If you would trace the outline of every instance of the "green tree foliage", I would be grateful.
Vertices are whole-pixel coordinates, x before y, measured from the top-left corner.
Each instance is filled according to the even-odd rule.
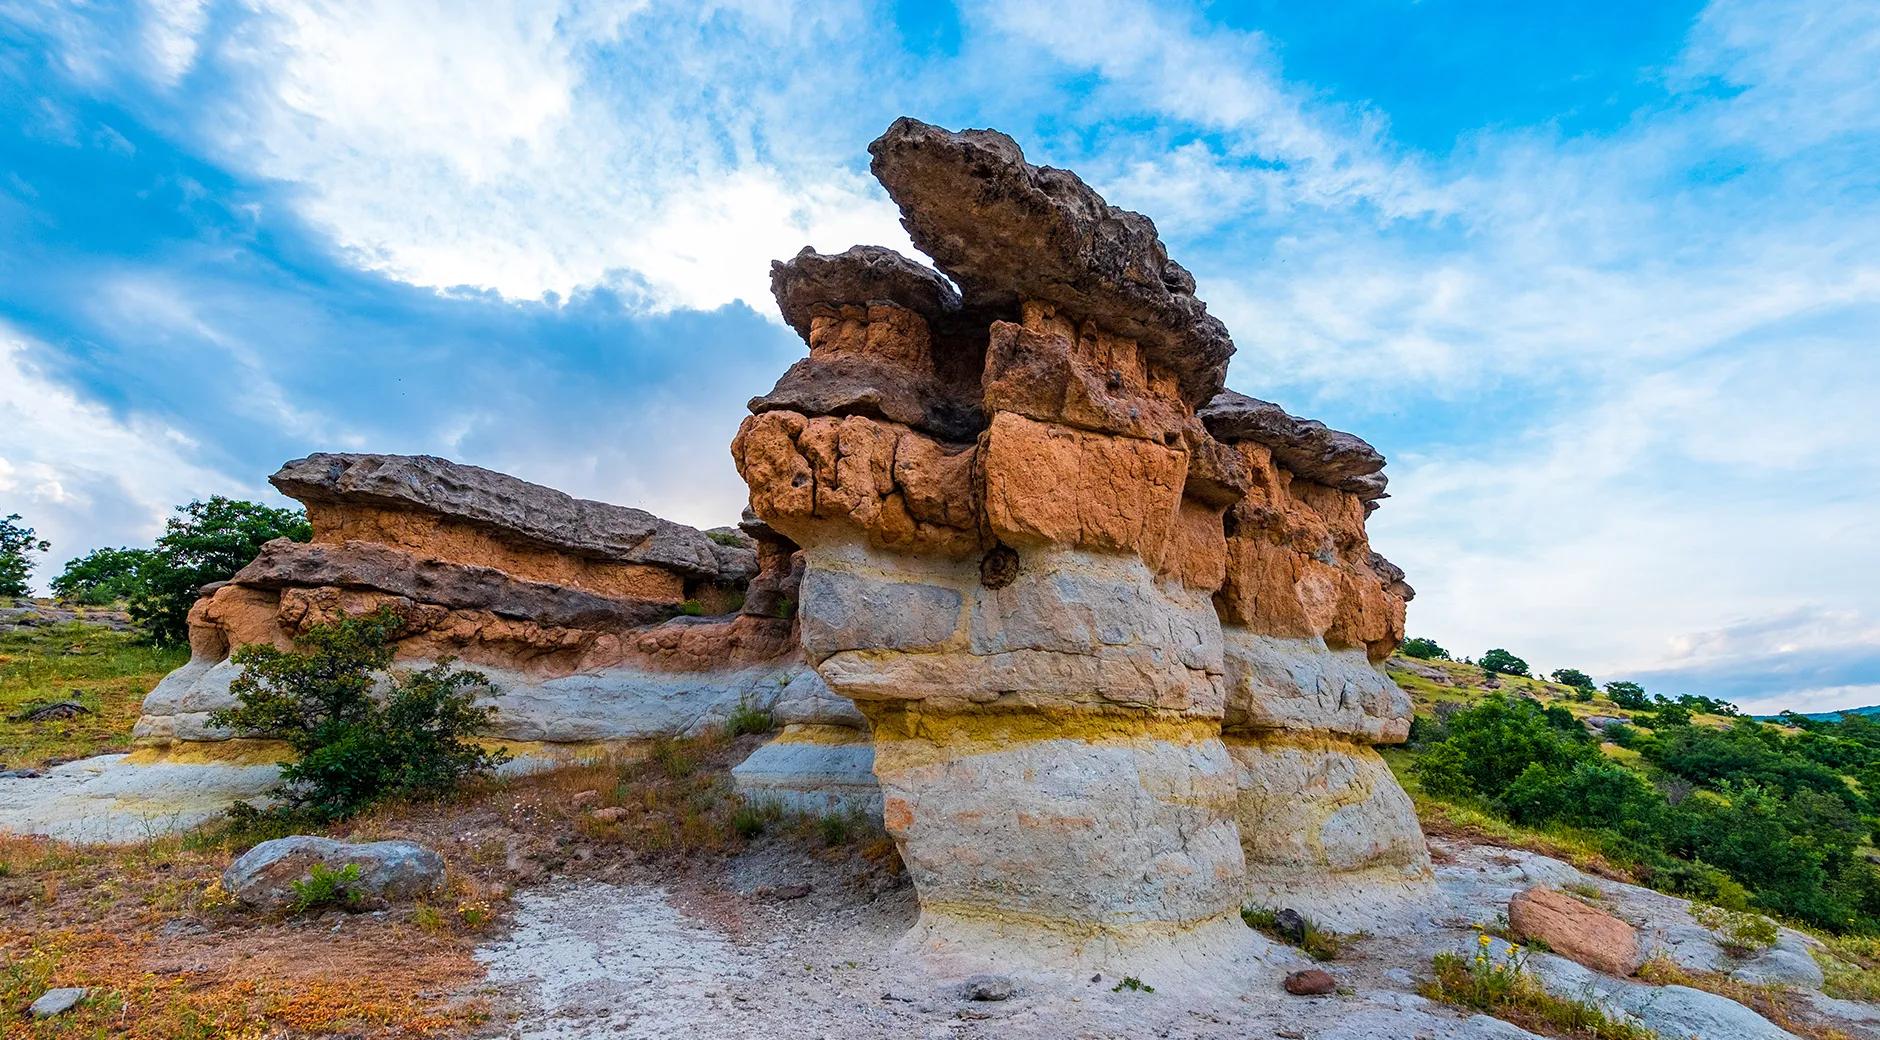
[[[227,579],[255,559],[264,543],[280,537],[303,542],[311,539],[311,527],[302,511],[215,496],[207,501],[194,501],[178,508],[145,565],[139,567],[140,580],[130,602],[130,614],[147,636],[159,643],[174,644],[187,641],[187,615],[203,585]]]
[[[230,685],[239,707],[213,713],[211,723],[240,731],[264,733],[287,741],[299,758],[283,766],[285,800],[293,809],[321,820],[345,818],[389,796],[438,796],[506,761],[507,753],[487,751],[469,739],[488,728],[495,708],[476,705],[478,695],[494,693],[494,685],[479,673],[451,668],[449,659],[417,671],[390,670],[393,652],[389,642],[401,623],[390,610],[311,627],[297,637],[290,652],[263,645],[243,646],[233,656],[244,672]]]
[[[1595,740],[1563,710],[1496,694],[1448,717],[1439,739],[1427,741],[1412,768],[1427,795],[1473,803],[1528,827],[1576,827],[1620,860],[1642,865],[1657,886],[1738,910],[1754,907],[1834,930],[1880,932],[1880,872],[1861,855],[1862,843],[1876,830],[1876,805],[1865,792],[1880,790],[1847,779],[1871,769],[1880,780],[1880,725],[1869,722],[1815,724],[1796,735],[1744,718],[1726,730],[1691,724],[1683,704],[1660,700],[1652,737],[1630,728],[1611,728],[1646,761],[1641,772],[1602,754]],[[1684,724],[1665,723],[1682,711]],[[1675,805],[1652,780],[1676,796]]]
[[[1606,683],[1604,688],[1609,698],[1620,707],[1632,710],[1644,710],[1650,708],[1651,701],[1643,687],[1632,681],[1615,681]]]
[[[143,573],[155,555],[151,550],[128,548],[101,548],[67,562],[62,573],[51,581],[50,586],[53,593],[62,599],[93,605],[100,605],[133,599],[143,588]]]
[[[1479,664],[1487,674],[1506,674],[1518,676],[1528,676],[1529,670],[1528,663],[1504,649],[1496,648],[1488,651],[1481,657]]]
[[[1572,668],[1561,668],[1551,673],[1551,678],[1558,683],[1584,690],[1595,690],[1597,686],[1591,677],[1585,672]]]
[[[1413,658],[1425,660],[1451,660],[1450,654],[1432,639],[1416,637],[1407,639],[1403,643],[1399,651],[1404,655]]]
[[[34,529],[20,524],[21,514],[11,514],[0,521],[0,597],[25,597],[32,594],[28,580],[36,564],[32,554],[48,552],[51,543],[37,537]]]

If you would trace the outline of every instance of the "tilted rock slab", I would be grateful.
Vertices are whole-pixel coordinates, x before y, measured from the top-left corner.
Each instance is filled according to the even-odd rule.
[[[1362,524],[1382,489],[1382,457],[1358,439],[1220,389],[1232,344],[1143,216],[1111,207],[1071,173],[1028,165],[1012,139],[988,130],[954,133],[903,118],[871,147],[874,171],[902,210],[904,226],[950,281],[877,247],[798,256],[772,269],[779,305],[811,350],[771,394],[756,399],[731,448],[758,518],[803,548],[799,633],[809,662],[867,721],[885,818],[917,886],[922,914],[901,948],[948,972],[1104,970],[1202,982],[1246,967],[1262,942],[1237,916],[1246,901],[1306,907],[1318,918],[1354,922],[1430,887],[1429,861],[1408,800],[1369,745],[1405,739],[1410,705],[1376,666],[1402,638],[1404,575],[1370,551]]]

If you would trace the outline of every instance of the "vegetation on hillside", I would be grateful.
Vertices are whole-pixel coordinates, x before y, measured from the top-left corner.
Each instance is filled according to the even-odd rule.
[[[1737,910],[1754,909],[1834,932],[1880,934],[1880,869],[1874,862],[1873,840],[1880,835],[1880,721],[1854,715],[1832,722],[1793,718],[1778,726],[1742,717],[1728,703],[1700,696],[1652,697],[1634,682],[1608,683],[1602,696],[1577,669],[1559,669],[1553,683],[1429,658],[1392,672],[1418,703],[1409,756],[1391,756],[1428,815],[1476,820],[1522,829],[1597,858],[1663,890]],[[1587,717],[1628,712],[1631,721],[1589,726]]]
[[[132,727],[144,697],[166,673],[182,664],[188,655],[182,648],[152,646],[127,632],[76,622],[0,633],[0,762],[8,768],[36,768],[49,763],[128,749]]]

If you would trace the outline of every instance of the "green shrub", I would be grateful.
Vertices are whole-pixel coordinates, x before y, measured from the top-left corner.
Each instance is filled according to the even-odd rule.
[[[52,592],[58,597],[90,605],[101,605],[134,599],[144,588],[145,572],[155,555],[151,550],[124,548],[101,548],[67,562],[63,572],[49,584]]]
[[[1597,688],[1595,683],[1588,674],[1580,670],[1572,668],[1561,668],[1551,673],[1551,678],[1558,683],[1584,690],[1592,690]]]
[[[130,598],[129,613],[147,637],[161,644],[174,645],[188,641],[187,616],[203,585],[228,579],[256,558],[265,542],[280,538],[303,542],[311,540],[311,527],[301,510],[268,507],[256,503],[215,496],[207,501],[193,501],[178,508],[148,558],[138,565],[138,578]]]
[[[1156,988],[1134,976],[1125,976],[1113,987],[1112,992],[1121,992],[1125,991],[1147,993],[1154,993]]]
[[[1502,674],[1525,676],[1529,675],[1529,666],[1524,660],[1501,648],[1488,650],[1481,658],[1479,664],[1483,671],[1491,675]]]
[[[285,806],[318,819],[342,819],[390,796],[439,796],[507,761],[506,752],[486,750],[468,739],[486,730],[496,709],[476,705],[477,695],[495,692],[492,682],[476,672],[452,669],[448,659],[418,671],[390,670],[393,651],[387,642],[401,623],[389,609],[312,627],[295,638],[293,651],[251,644],[233,654],[243,670],[230,686],[239,706],[211,714],[212,724],[275,736],[288,742],[299,758],[283,765]]]
[[[773,717],[770,711],[753,706],[747,701],[741,701],[737,708],[733,710],[726,724],[726,732],[729,737],[735,737],[746,734],[760,734],[770,732],[774,725]]]
[[[1693,902],[1688,908],[1689,914],[1698,924],[1717,935],[1727,952],[1739,957],[1745,957],[1774,945],[1778,938],[1778,929],[1775,922],[1760,914],[1731,910],[1718,906]]]
[[[724,530],[712,530],[705,532],[706,536],[715,543],[726,547],[741,548],[746,546],[746,541],[735,532]]]
[[[20,525],[21,514],[11,514],[0,520],[0,597],[12,598],[30,596],[32,591],[28,581],[36,563],[31,554],[48,552],[51,543],[37,537],[34,529]]]
[[[1398,651],[1408,657],[1425,660],[1450,660],[1450,654],[1432,639],[1418,637],[1405,640]]]
[[[358,864],[348,863],[338,870],[334,870],[321,863],[314,863],[307,879],[289,883],[294,896],[290,909],[294,914],[328,906],[355,906],[359,901],[358,894],[350,888],[360,880],[361,872]]]
[[[1620,707],[1632,710],[1640,710],[1648,708],[1651,702],[1643,687],[1632,681],[1615,681],[1605,684],[1604,689],[1611,700]]]

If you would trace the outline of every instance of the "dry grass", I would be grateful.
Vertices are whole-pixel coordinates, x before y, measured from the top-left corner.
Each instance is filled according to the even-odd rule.
[[[1750,1008],[1779,1027],[1808,1040],[1855,1040],[1850,1035],[1838,1029],[1817,1024],[1802,1016],[1800,1008],[1792,995],[1781,987],[1748,984],[1719,973],[1695,972],[1682,968],[1668,959],[1654,958],[1643,966],[1636,975],[1640,980],[1656,985],[1681,985],[1719,995]]]
[[[187,660],[187,649],[159,648],[138,643],[133,635],[79,622],[62,625],[0,633],[0,762],[15,769],[128,749],[131,731],[145,694],[167,673]],[[90,710],[71,719],[54,719],[37,722],[11,721],[28,708],[73,698]]]
[[[1825,979],[1824,992],[1833,997],[1880,1003],[1880,937],[1840,936],[1817,935],[1826,945],[1825,952],[1817,951],[1815,957],[1823,970]]]
[[[447,1032],[483,1018],[481,1006],[447,997],[481,974],[470,955],[473,939],[469,929],[421,933],[404,913],[293,920],[260,917],[234,909],[220,889],[219,876],[233,850],[207,841],[168,838],[128,848],[77,847],[43,839],[0,836],[0,960],[0,1034],[9,1037],[225,1037],[346,1033],[365,1036],[408,1036]],[[43,1023],[27,1019],[24,1008],[46,988],[86,986],[92,995],[73,1012]]]

